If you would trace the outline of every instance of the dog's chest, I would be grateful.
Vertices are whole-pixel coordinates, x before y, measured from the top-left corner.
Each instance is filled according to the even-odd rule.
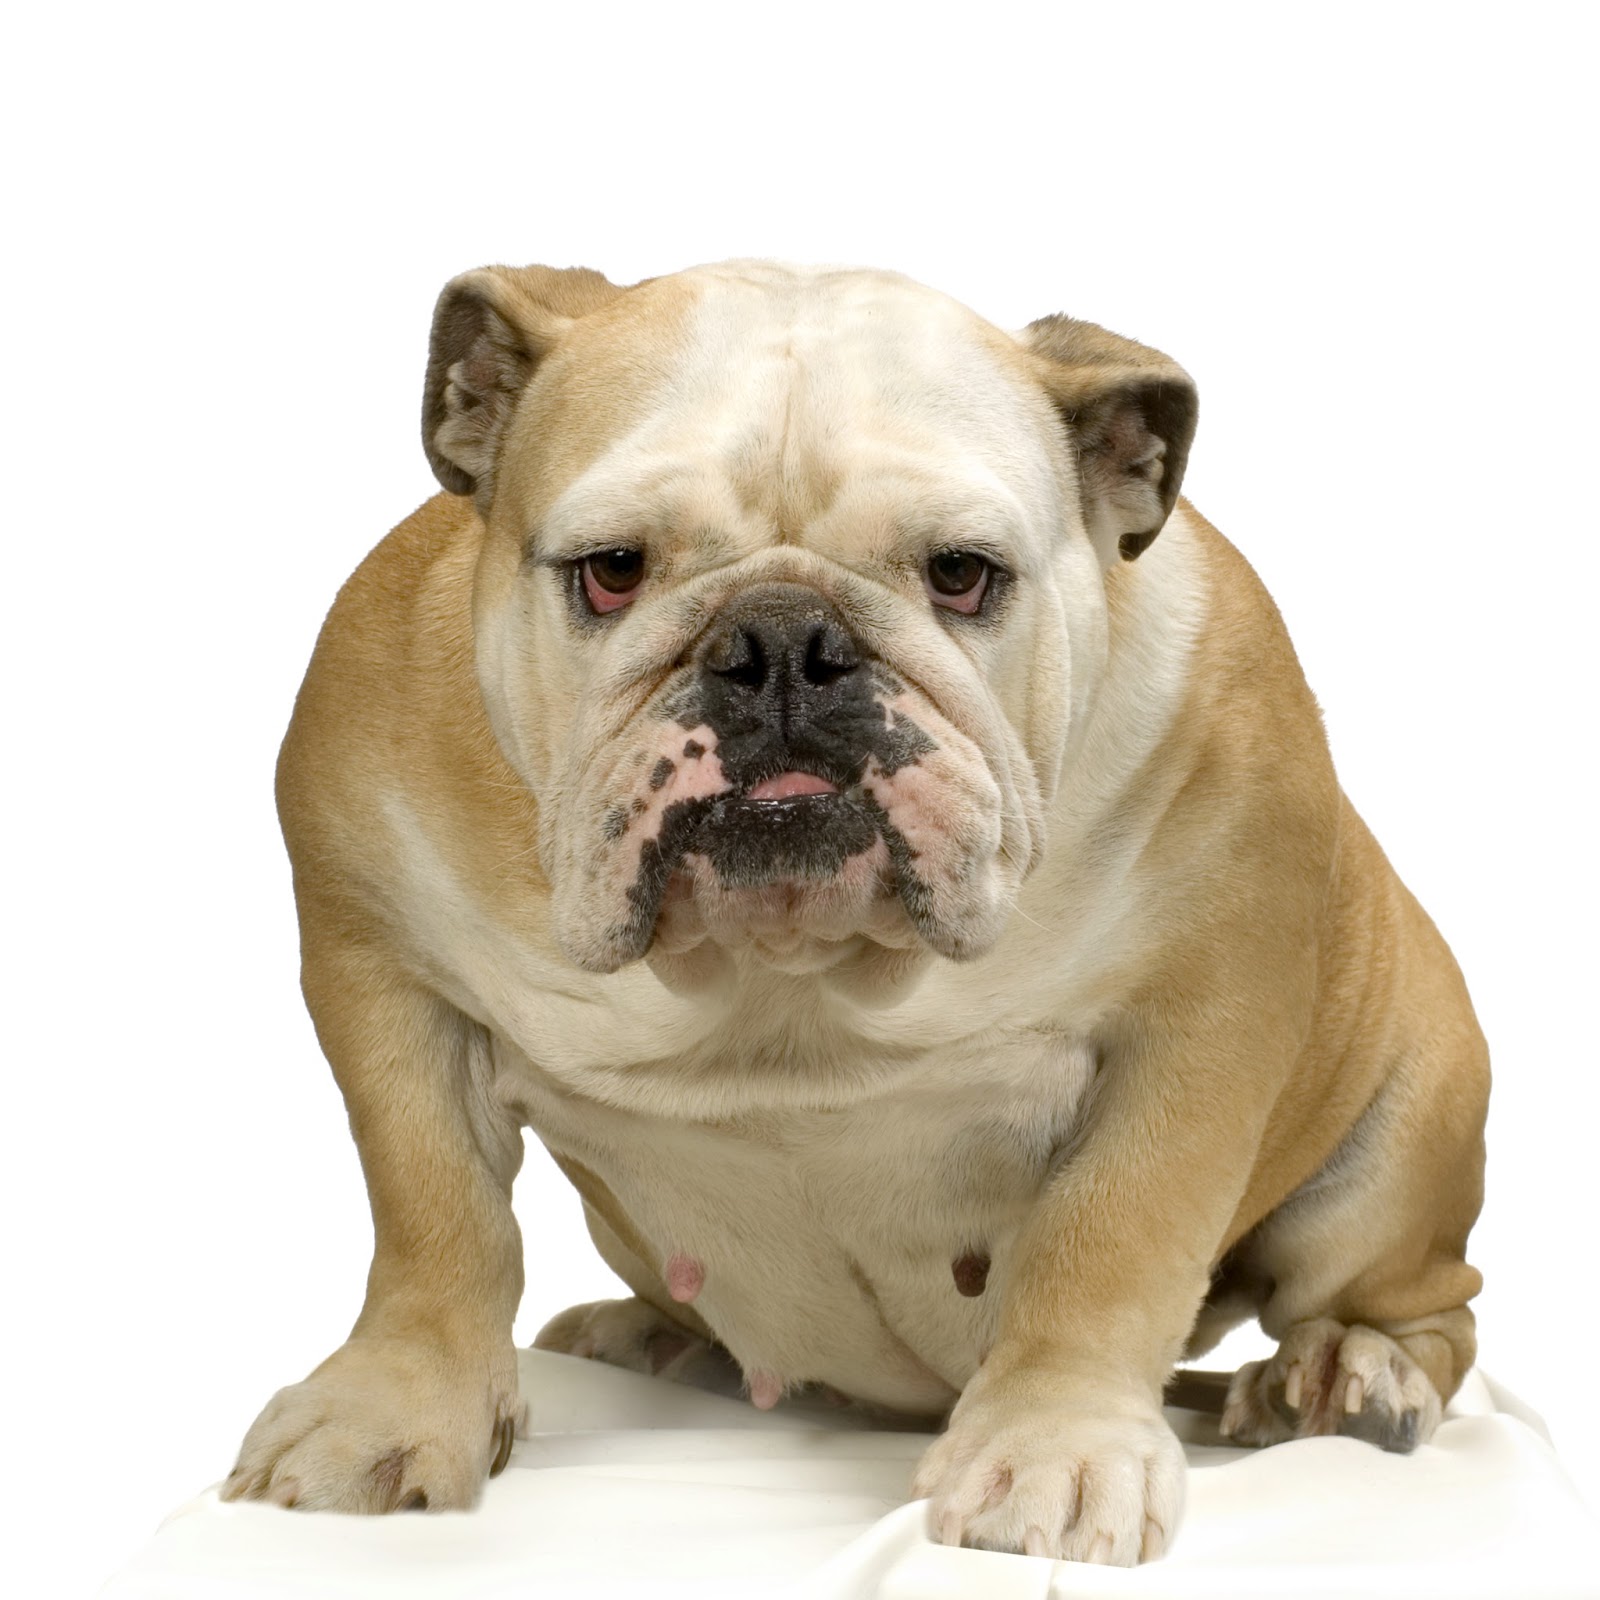
[[[746,1369],[793,1383],[819,1381],[879,1404],[911,1411],[937,1411],[952,1402],[992,1340],[1017,1232],[1070,1136],[1094,1070],[1088,1049],[1052,1029],[1020,1028],[897,1062],[859,1096],[828,1108],[747,1109],[720,1121],[683,1120],[609,1106],[564,1092],[525,1061],[505,1068],[530,1121],[553,1152],[581,1163],[603,1183],[652,1272],[677,1254],[704,1271],[695,1307]]]

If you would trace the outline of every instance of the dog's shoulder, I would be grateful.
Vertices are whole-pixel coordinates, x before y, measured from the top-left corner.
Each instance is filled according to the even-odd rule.
[[[534,824],[533,799],[508,768],[487,721],[477,683],[473,650],[472,585],[484,528],[470,499],[441,493],[424,504],[373,548],[342,588],[325,621],[281,751],[277,776],[278,807],[297,878],[337,868],[346,891],[355,878],[382,885],[393,877],[392,849],[399,817],[422,815],[447,821],[429,834],[460,835],[466,857],[480,853],[480,841],[506,831],[525,848]]]
[[[1186,501],[1177,515],[1189,549],[1191,567],[1206,591],[1201,620],[1189,659],[1185,695],[1169,736],[1174,754],[1193,766],[1195,780],[1214,802],[1213,813],[1226,814],[1229,800],[1259,818],[1288,809],[1328,835],[1339,826],[1339,792],[1320,708],[1308,684],[1281,613],[1258,573],[1242,553]]]

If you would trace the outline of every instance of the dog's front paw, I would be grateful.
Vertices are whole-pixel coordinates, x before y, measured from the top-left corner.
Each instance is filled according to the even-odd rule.
[[[957,1405],[946,1433],[924,1454],[912,1492],[930,1497],[930,1532],[940,1543],[1124,1566],[1159,1557],[1173,1534],[1182,1509],[1186,1468],[1182,1448],[1153,1399],[1105,1394],[1022,1370],[1005,1378],[980,1372]]]
[[[303,1509],[369,1513],[416,1509],[466,1509],[477,1500],[484,1480],[503,1469],[524,1410],[517,1398],[515,1357],[510,1345],[488,1360],[482,1351],[467,1354],[422,1341],[358,1338],[347,1343],[302,1382],[278,1391],[249,1430],[235,1467],[221,1490],[223,1500],[255,1499]]]
[[[1337,1433],[1366,1440],[1392,1452],[1407,1453],[1432,1435],[1442,1416],[1442,1402],[1431,1380],[1399,1343],[1373,1329],[1320,1318],[1291,1326],[1274,1357],[1242,1366],[1232,1380],[1220,1426],[1224,1437],[1251,1446]]]

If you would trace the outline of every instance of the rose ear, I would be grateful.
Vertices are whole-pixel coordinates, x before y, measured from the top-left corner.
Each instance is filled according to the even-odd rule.
[[[534,370],[572,322],[623,293],[602,276],[587,269],[511,268],[492,266],[465,273],[448,282],[436,305],[432,327],[422,415],[423,446],[440,485],[453,494],[475,494],[483,511],[492,497],[494,469],[504,428]]]
[[[1187,373],[1167,356],[1091,324],[1055,314],[1030,324],[1021,338],[1040,359],[1041,378],[1070,430],[1077,454],[1085,523],[1104,563],[1117,554],[1130,561],[1143,552],[1160,532],[1177,498],[1197,419],[1197,393]]]

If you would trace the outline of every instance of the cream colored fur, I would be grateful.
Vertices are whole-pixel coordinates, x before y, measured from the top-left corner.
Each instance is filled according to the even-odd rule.
[[[542,1342],[653,1368],[720,1347],[761,1397],[813,1382],[877,1407],[952,1418],[918,1474],[939,1538],[1126,1564],[1164,1549],[1181,1509],[1183,1456],[1159,1409],[1171,1363],[1249,1314],[1285,1343],[1278,1364],[1241,1373],[1224,1422],[1251,1443],[1342,1426],[1399,1449],[1425,1436],[1474,1354],[1465,1240],[1480,1199],[1486,1054],[1452,958],[1337,788],[1314,704],[1272,604],[1240,556],[1175,494],[1193,420],[1187,376],[1157,353],[1061,318],[1014,336],[893,275],[735,263],[618,290],[595,275],[489,269],[456,281],[439,306],[425,420],[428,451],[448,488],[381,543],[338,597],[313,660],[280,763],[280,802],[303,927],[306,996],[347,1103],[371,1193],[377,1243],[366,1308],[346,1346],[257,1420],[226,1494],[354,1510],[470,1505],[521,1411],[510,1339],[522,1264],[509,1193],[530,1124],[581,1190],[596,1243],[639,1300],[557,1318]],[[913,847],[927,890],[913,913],[880,849],[821,886],[730,890],[691,858],[650,926],[628,928],[629,886],[668,806],[720,783],[716,748],[675,765],[673,708],[723,607],[773,581],[825,598],[885,675],[884,714],[927,730],[936,750],[862,785]],[[934,612],[920,576],[931,551],[974,544],[1013,574],[994,616],[968,623]],[[629,611],[595,626],[572,595],[571,562],[619,541],[647,550],[647,581]],[[671,1256],[704,1266],[692,1308],[667,1292]],[[956,1292],[951,1263],[974,1251],[990,1263],[981,1294]]]

